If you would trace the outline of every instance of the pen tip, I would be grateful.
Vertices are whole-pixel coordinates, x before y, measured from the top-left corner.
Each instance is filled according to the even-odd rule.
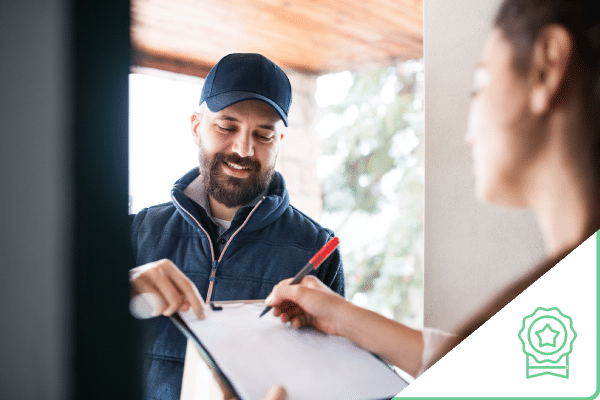
[[[268,312],[272,307],[266,307],[260,315],[259,318],[260,318]]]

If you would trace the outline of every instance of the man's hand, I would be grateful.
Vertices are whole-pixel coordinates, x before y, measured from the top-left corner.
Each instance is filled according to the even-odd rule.
[[[190,307],[192,308],[199,319],[204,319],[204,313],[205,305],[196,287],[192,281],[176,267],[174,263],[167,259],[163,259],[158,261],[149,263],[130,270],[130,282],[133,296],[138,295],[142,295],[142,297],[153,297],[159,300],[150,305],[152,308],[152,316],[160,315],[169,316],[178,311],[188,311]]]

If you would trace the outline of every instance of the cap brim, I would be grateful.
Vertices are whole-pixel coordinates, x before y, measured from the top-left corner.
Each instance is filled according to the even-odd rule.
[[[286,127],[288,126],[287,116],[281,108],[274,102],[268,98],[259,94],[250,92],[234,91],[213,96],[209,98],[205,99],[206,104],[210,111],[217,112],[236,103],[247,100],[259,100],[268,104],[276,111],[283,121]]]

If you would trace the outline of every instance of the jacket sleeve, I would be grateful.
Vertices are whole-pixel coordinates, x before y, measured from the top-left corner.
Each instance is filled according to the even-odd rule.
[[[129,215],[130,225],[130,240],[131,256],[130,269],[137,266],[137,260],[138,238],[138,234],[139,228],[147,213],[147,209],[143,209],[137,214],[133,214]]]
[[[318,270],[317,277],[333,290],[339,294],[345,297],[345,279],[340,250],[338,247]],[[332,235],[328,240],[332,238],[333,234]]]

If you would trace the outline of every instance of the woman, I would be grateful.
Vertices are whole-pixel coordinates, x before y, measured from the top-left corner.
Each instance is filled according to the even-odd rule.
[[[475,75],[475,85],[469,118],[467,140],[472,148],[478,197],[487,201],[532,209],[540,226],[549,258],[483,308],[454,336],[430,329],[415,330],[347,302],[310,275],[298,285],[290,286],[288,279],[277,285],[267,299],[267,305],[274,306],[274,314],[295,327],[310,325],[326,333],[341,336],[380,356],[414,376],[418,375],[477,328],[552,267],[569,252],[600,228],[600,111],[600,15],[598,1],[554,0],[505,0],[497,14],[493,31],[488,39]]]

